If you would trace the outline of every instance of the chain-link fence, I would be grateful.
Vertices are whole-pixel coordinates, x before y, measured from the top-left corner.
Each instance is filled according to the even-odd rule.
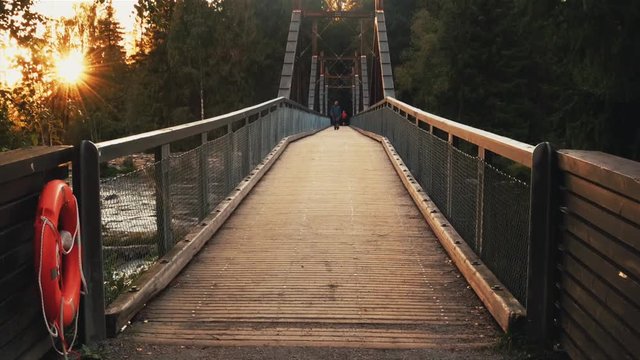
[[[382,108],[357,115],[352,121],[353,126],[387,137],[421,186],[448,219],[459,234],[520,302],[526,306],[526,292],[528,261],[530,192],[529,185],[498,169],[477,157],[470,156],[445,140],[416,126],[414,121],[387,107]]]
[[[283,138],[291,135],[319,129],[328,126],[328,120],[320,115],[285,106],[277,106],[240,121],[236,126],[231,126],[232,132],[216,138],[186,152],[172,152],[169,157],[156,162],[151,155],[146,164],[137,164],[138,169],[101,180],[100,189],[105,287],[105,303],[109,304],[121,293],[129,289],[132,282],[164,253],[187,234],[234,190],[236,186],[250,173]],[[167,218],[169,226],[164,225]]]

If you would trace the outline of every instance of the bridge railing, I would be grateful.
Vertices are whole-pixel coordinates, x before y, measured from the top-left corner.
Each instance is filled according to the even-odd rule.
[[[573,358],[632,358],[640,352],[640,333],[636,330],[640,304],[640,210],[640,163],[596,151],[556,150],[547,142],[532,146],[453,122],[417,109],[392,98],[387,98],[352,120],[355,126],[387,137],[419,183],[465,241],[526,309],[526,333],[530,341],[548,348],[563,349]]]
[[[90,240],[85,251],[90,296],[87,302],[97,321],[100,316],[104,319],[104,306],[124,292],[139,290],[131,287],[132,281],[169,251],[233,192],[236,188],[284,137],[320,129],[329,125],[326,118],[288,99],[278,98],[267,102],[213,118],[95,144],[85,141],[80,147],[80,195],[82,205],[83,237]],[[121,174],[101,178],[101,170],[113,171],[113,166],[119,166]],[[111,167],[104,166],[110,161]]]
[[[526,307],[527,293],[530,198],[529,180],[532,161],[533,146],[436,116],[406,104],[390,96],[353,118],[352,124],[360,128],[387,137],[417,181],[462,238],[521,304]]]

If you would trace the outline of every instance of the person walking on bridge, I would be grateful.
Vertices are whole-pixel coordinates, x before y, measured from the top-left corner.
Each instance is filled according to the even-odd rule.
[[[334,125],[334,130],[338,130],[340,122],[342,111],[339,105],[339,102],[336,100],[330,110],[329,113],[331,120],[333,127]]]

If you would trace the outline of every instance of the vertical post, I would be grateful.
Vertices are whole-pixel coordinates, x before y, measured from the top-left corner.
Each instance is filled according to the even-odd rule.
[[[356,74],[355,79],[356,84],[355,85],[355,110],[353,114],[353,115],[357,114],[360,110],[360,87],[361,83],[358,74]]]
[[[267,131],[267,122],[269,118],[270,120],[270,113],[268,113],[264,115],[266,116],[261,116],[260,121],[260,160],[261,161],[263,160],[267,153],[268,143],[267,138],[268,138],[265,134]]]
[[[247,126],[248,140],[247,144],[248,148],[248,155],[249,153],[248,160],[249,158],[247,171],[245,175],[252,171],[252,170],[254,166],[254,145],[255,145],[252,138],[252,127],[255,127],[255,120],[254,122],[250,122],[248,117],[247,121],[245,126]]]
[[[351,112],[353,116],[355,114],[356,104],[356,98],[355,100],[356,93],[355,76],[356,75],[352,76],[352,83],[353,81],[352,88],[352,107]]]
[[[317,45],[318,31],[318,23],[317,19],[314,18],[312,22],[312,56],[317,55],[318,43]]]
[[[476,206],[476,233],[475,231],[476,239],[475,238],[476,247],[475,251],[478,256],[482,257],[483,229],[484,200],[485,178],[485,162],[486,152],[483,147],[478,146],[478,151],[477,158],[478,158],[477,173]]]
[[[276,121],[275,119],[276,125],[275,123],[276,129],[275,140],[275,144],[278,144],[281,139],[283,138],[282,133],[281,125],[282,119],[282,103],[280,103],[276,109],[275,113]]]
[[[325,114],[328,114],[329,112],[330,105],[331,101],[329,95],[329,88],[328,81],[325,81],[325,102],[323,105],[325,109]]]
[[[530,225],[529,232],[530,240],[528,262],[527,306],[527,336],[532,343],[548,347],[552,338],[555,271],[557,248],[556,232],[558,228],[559,206],[558,191],[560,174],[558,168],[556,150],[548,143],[541,143],[535,147],[532,158],[531,185]]]
[[[365,54],[364,47],[364,19],[360,19],[360,54]]]
[[[208,139],[207,133],[201,133],[201,150],[199,154],[199,206],[200,204],[199,213],[199,219],[201,220],[205,218],[209,212],[209,201],[208,196],[209,192],[208,181],[208,150],[209,150],[207,145]]]
[[[224,189],[222,197],[226,196],[231,190],[234,185],[234,176],[237,171],[235,167],[239,165],[234,163],[235,158],[237,155],[237,151],[235,147],[234,140],[234,135],[231,121],[227,125],[227,134],[229,147],[227,151],[225,151],[225,169],[226,175],[224,179],[225,183]],[[218,201],[215,202],[218,203]]]
[[[321,52],[319,58],[320,69],[319,96],[319,110],[321,114],[326,115],[326,109],[325,105],[326,101],[325,82],[324,56],[324,52]]]
[[[170,144],[165,144],[155,149],[155,160],[160,168],[155,170],[159,172],[158,180],[159,182],[156,192],[156,216],[158,240],[158,250],[159,256],[162,256],[170,250],[173,244],[171,225],[171,210],[170,187]]]
[[[104,278],[101,229],[100,188],[100,178],[99,151],[91,141],[82,141],[77,158],[73,166],[74,191],[79,200],[79,212],[81,224],[82,254],[83,269],[87,282],[87,292],[81,302],[81,321],[79,322],[81,339],[86,344],[106,339],[105,305],[104,300]]]
[[[447,216],[452,216],[452,208],[453,186],[452,178],[453,176],[453,148],[455,144],[455,138],[452,133],[448,133],[448,143],[449,145],[447,149],[447,201],[446,212]]]

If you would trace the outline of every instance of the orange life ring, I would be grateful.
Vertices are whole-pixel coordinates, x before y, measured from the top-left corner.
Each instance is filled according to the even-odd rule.
[[[64,182],[60,180],[53,180],[46,184],[40,196],[36,214],[34,247],[35,267],[40,289],[44,315],[48,326],[53,325],[56,330],[61,330],[65,327],[71,325],[79,309],[80,293],[82,280],[81,273],[81,254],[80,243],[77,239],[79,230],[78,217],[78,205],[70,187]]]

